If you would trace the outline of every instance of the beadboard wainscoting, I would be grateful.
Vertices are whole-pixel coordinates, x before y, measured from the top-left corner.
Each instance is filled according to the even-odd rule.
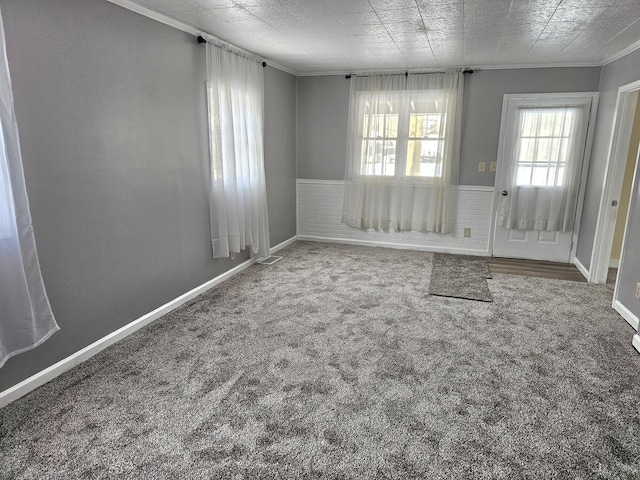
[[[342,223],[344,181],[297,179],[297,231],[299,239],[365,245],[478,255],[489,255],[490,239],[493,209],[494,188],[478,186],[459,186],[456,229],[454,233],[446,235],[416,232],[379,231],[352,228]],[[471,237],[464,237],[464,228],[471,228]]]

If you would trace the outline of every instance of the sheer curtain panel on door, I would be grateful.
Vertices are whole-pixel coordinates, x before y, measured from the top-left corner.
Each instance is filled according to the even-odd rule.
[[[464,77],[461,70],[442,73],[420,74],[382,74],[351,78],[348,133],[348,145],[343,218],[344,223],[355,228],[450,233],[455,227],[460,144],[462,98]]]
[[[258,62],[207,43],[208,76],[207,85],[211,173],[210,215],[213,253],[215,258],[227,257],[232,253],[238,253],[249,246],[251,256],[264,257],[270,254],[264,156],[263,136],[264,128],[263,105],[264,88],[263,81],[263,68]]]
[[[9,68],[7,60],[4,29],[0,12],[0,229],[0,367],[11,357],[40,345],[59,329],[54,318],[44,286],[39,264],[24,178],[17,123],[15,115]]]
[[[512,151],[506,154],[515,161],[505,162],[506,178],[510,180],[508,197],[500,198],[498,220],[499,225],[508,229],[548,231],[573,231],[580,176],[584,152],[584,146],[589,110],[589,105],[569,106],[523,106],[517,109],[516,119],[515,140],[511,143]]]

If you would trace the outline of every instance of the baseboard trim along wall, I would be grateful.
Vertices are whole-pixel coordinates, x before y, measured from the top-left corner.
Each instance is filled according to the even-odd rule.
[[[92,357],[101,351],[123,339],[168,313],[180,307],[192,299],[216,286],[246,269],[255,263],[258,259],[252,258],[221,274],[201,285],[185,293],[102,338],[64,359],[0,393],[0,408],[1,408],[18,399]],[[296,241],[297,237],[295,236],[271,248],[272,254],[288,246]]]
[[[301,241],[308,241],[330,243],[363,246],[388,248],[395,249],[421,251],[456,254],[482,256],[489,256],[488,250],[481,250],[458,248],[453,248],[408,244],[393,243],[378,241],[357,240],[340,238],[335,238],[314,236],[298,235],[297,239]]]
[[[590,272],[580,261],[577,257],[575,258],[574,259],[574,264],[587,281],[589,281]]]
[[[342,218],[344,191],[344,181],[329,180],[298,179],[296,183],[297,209],[297,232],[299,239],[369,246],[476,255],[490,255],[491,228],[493,213],[494,187],[465,185],[458,186],[458,200],[455,231],[446,235],[432,233],[384,231],[352,228],[342,223]],[[470,236],[464,236],[465,229],[470,229]]]
[[[636,334],[633,339],[633,343],[632,343],[635,349],[640,353],[640,334]]]
[[[616,298],[613,303],[613,307],[629,324],[634,330],[638,331],[640,322],[637,316],[636,316],[625,306]]]

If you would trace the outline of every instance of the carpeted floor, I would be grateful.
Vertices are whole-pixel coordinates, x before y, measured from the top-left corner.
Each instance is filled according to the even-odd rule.
[[[280,253],[285,257],[273,266],[255,266],[0,411],[0,479],[142,478],[147,479],[253,478],[402,479],[639,479],[640,471],[640,355],[631,347],[632,329],[610,308],[611,292],[606,286],[497,274],[489,282],[493,304],[427,295],[433,256],[429,253],[298,242]]]

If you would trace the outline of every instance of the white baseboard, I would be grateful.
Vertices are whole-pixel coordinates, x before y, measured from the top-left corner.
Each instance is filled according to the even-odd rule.
[[[390,248],[394,249],[422,251],[442,253],[459,254],[481,256],[489,256],[489,252],[485,250],[463,249],[409,244],[403,244],[350,239],[313,236],[298,235],[297,240],[351,245],[362,246]]]
[[[271,254],[275,253],[283,249],[296,242],[298,239],[297,234],[289,239],[284,241],[281,243],[275,246],[270,249]]]
[[[580,261],[577,257],[575,257],[573,262],[574,264],[587,281],[589,281],[590,272]]]
[[[613,303],[613,307],[634,329],[634,330],[638,331],[640,322],[637,316],[635,315],[625,306],[617,299]]]
[[[636,350],[640,353],[640,334],[636,334],[633,338],[633,340],[632,344]]]
[[[619,268],[620,259],[619,261],[619,258],[618,260],[614,259],[610,259],[609,264],[609,268]]]
[[[199,286],[185,293],[102,338],[64,359],[0,393],[0,408],[1,408],[18,399],[92,357],[101,351],[130,335],[168,313],[183,305],[192,299],[232,277],[254,264],[258,259],[252,258],[221,274]],[[294,237],[272,248],[270,252],[276,252],[295,242],[298,238]]]

